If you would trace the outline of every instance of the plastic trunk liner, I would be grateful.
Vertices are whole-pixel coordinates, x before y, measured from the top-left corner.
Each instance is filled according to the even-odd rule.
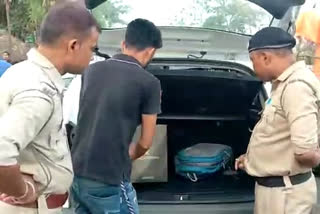
[[[238,175],[229,175],[227,176],[218,174],[207,179],[195,183],[179,177],[171,177],[168,183],[134,184],[138,193],[138,197],[139,203],[232,203],[254,201],[254,181],[242,173]]]

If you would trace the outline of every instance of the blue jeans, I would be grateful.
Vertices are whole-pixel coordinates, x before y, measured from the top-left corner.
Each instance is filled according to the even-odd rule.
[[[134,188],[131,183],[126,182],[122,182],[121,185],[109,185],[91,180],[78,177],[75,177],[72,186],[71,190],[71,194],[73,199],[73,204],[75,208],[75,213],[78,214],[139,214],[139,210],[137,200],[136,192]]]

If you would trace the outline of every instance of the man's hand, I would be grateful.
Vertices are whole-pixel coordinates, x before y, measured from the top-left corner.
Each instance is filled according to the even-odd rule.
[[[131,160],[135,160],[141,157],[149,150],[152,145],[152,141],[155,134],[156,123],[157,119],[157,115],[147,115],[143,114],[142,116],[141,133],[140,139],[136,142],[130,144],[129,151],[129,155],[131,159]]]
[[[296,160],[302,165],[306,167],[312,168],[318,166],[320,163],[320,150],[318,147],[317,149],[310,151],[307,152],[303,154],[295,155]]]
[[[242,155],[236,159],[235,160],[235,170],[240,170],[238,169],[244,170],[245,168],[245,162],[244,164],[245,160],[245,154]]]
[[[136,150],[135,152],[136,148],[136,143],[134,142],[132,142],[129,147],[129,155],[131,160],[135,160],[135,156]]]
[[[6,194],[0,194],[0,201],[13,205],[20,205],[29,204],[37,201],[37,197],[38,199],[37,188],[38,190],[37,185],[34,181],[31,175],[23,175],[23,178],[25,182],[26,186],[26,195],[21,197],[18,197],[10,196]]]
[[[134,142],[130,144],[129,151],[129,155],[131,160],[135,160],[138,159],[144,155],[149,149],[150,148],[146,148],[142,147],[140,143],[134,143]]]

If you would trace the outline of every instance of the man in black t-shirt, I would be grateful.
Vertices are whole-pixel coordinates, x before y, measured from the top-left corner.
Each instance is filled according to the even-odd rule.
[[[108,213],[134,214],[139,212],[135,191],[130,182],[131,162],[140,157],[150,148],[155,131],[157,116],[160,112],[160,94],[161,89],[159,80],[144,69],[154,55],[157,49],[162,47],[162,40],[160,31],[152,22],[142,19],[136,19],[129,24],[126,31],[125,40],[122,44],[122,54],[116,55],[108,60],[92,64],[82,77],[82,82],[78,120],[75,139],[72,149],[72,154],[75,176],[72,191],[76,206],[76,213],[91,213],[95,214]],[[142,125],[141,137],[138,142],[130,143],[138,125]]]

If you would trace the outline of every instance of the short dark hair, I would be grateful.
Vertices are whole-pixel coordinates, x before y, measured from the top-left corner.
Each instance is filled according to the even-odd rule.
[[[7,54],[8,56],[12,55],[7,51],[4,51],[3,54]]]
[[[92,27],[96,27],[97,31],[100,32],[100,29],[95,19],[85,7],[79,3],[73,2],[65,2],[61,3],[56,3],[49,11],[42,23],[40,28],[39,37],[39,42],[43,44],[51,45],[55,43],[63,36],[74,36],[80,39],[84,38],[89,34]]]
[[[162,39],[160,30],[151,22],[147,20],[143,19],[136,19],[134,20],[128,24],[125,36],[125,43],[128,47],[132,47],[135,48],[140,51],[145,49],[149,47],[152,47],[158,49],[162,47]]]
[[[283,57],[288,56],[293,54],[293,52],[292,48],[287,47],[287,48],[271,49],[261,49],[256,51],[261,52],[271,52],[271,53],[276,55],[280,57]]]

